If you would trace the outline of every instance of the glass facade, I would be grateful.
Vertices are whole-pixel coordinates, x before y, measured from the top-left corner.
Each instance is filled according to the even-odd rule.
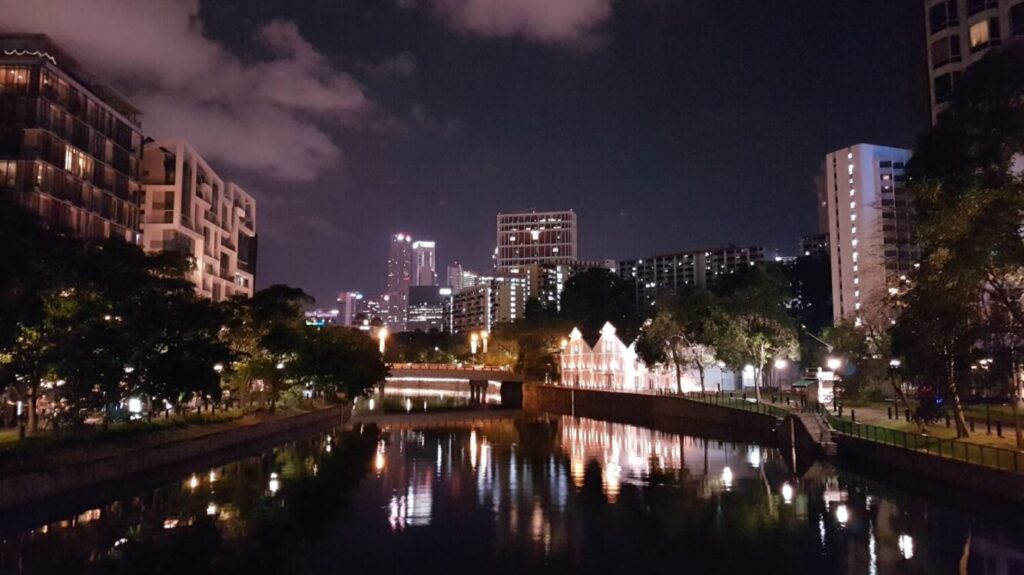
[[[129,105],[97,89],[88,88],[54,64],[48,54],[0,55],[0,191],[12,194],[22,205],[39,214],[51,224],[69,229],[82,237],[114,237],[135,243],[139,229],[140,173],[143,138]]]

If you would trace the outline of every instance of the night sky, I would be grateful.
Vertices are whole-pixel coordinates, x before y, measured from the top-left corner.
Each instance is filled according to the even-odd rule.
[[[224,177],[235,180],[259,198],[259,286],[282,282],[302,286],[328,308],[338,290],[380,291],[384,285],[388,233],[400,231],[438,242],[439,277],[454,259],[473,269],[487,269],[494,244],[495,214],[500,211],[574,208],[579,216],[583,259],[636,257],[727,243],[760,243],[795,254],[799,235],[816,232],[813,178],[826,152],[860,142],[911,147],[928,120],[921,2],[885,0],[333,0],[220,0],[199,3],[173,0],[0,0],[4,29],[49,33],[101,78],[125,92],[145,112],[144,131],[154,137],[185,136]]]

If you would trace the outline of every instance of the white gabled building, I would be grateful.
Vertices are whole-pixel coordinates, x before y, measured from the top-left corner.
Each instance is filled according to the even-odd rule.
[[[615,327],[607,322],[602,328],[600,337],[591,348],[577,327],[573,329],[560,356],[562,384],[571,387],[639,392],[677,392],[676,372],[673,366],[647,366],[637,354],[635,341],[628,346],[617,336]],[[708,392],[737,389],[738,378],[741,387],[743,381],[734,373],[714,365],[705,369],[705,388]],[[687,369],[681,375],[681,385],[683,393],[700,392],[699,373],[694,369]]]

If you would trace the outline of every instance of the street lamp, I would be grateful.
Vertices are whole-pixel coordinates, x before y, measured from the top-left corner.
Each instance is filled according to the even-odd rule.
[[[477,353],[477,349],[479,342],[479,334],[476,332],[472,332],[470,339],[471,349],[471,353],[475,355]]]
[[[901,364],[901,360],[894,358],[889,361],[889,367],[895,370],[900,368]]]
[[[218,363],[213,366],[214,371],[218,373],[222,373],[224,367],[222,363]]]
[[[779,370],[784,369],[787,365],[788,364],[787,360],[782,358],[779,358],[774,361],[774,367]]]
[[[385,327],[381,327],[378,331],[377,335],[379,342],[379,351],[381,355],[384,355],[386,347],[385,345],[385,341],[388,335],[388,329]]]
[[[827,367],[832,371],[838,370],[842,363],[840,359],[835,357],[829,357],[826,362]]]
[[[480,331],[480,335],[482,342],[482,350],[485,355],[488,350],[488,344],[489,332],[485,329]]]

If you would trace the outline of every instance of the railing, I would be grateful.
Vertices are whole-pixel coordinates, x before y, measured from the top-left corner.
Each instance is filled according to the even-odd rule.
[[[779,418],[784,418],[791,413],[789,410],[762,401],[758,402],[753,398],[746,398],[742,396],[737,397],[732,393],[699,393],[694,393],[684,394],[683,397],[690,400],[763,414]]]
[[[857,423],[832,416],[826,412],[826,417],[834,431],[857,438],[940,457],[948,458],[975,465],[1017,473],[1024,473],[1024,453],[1019,451],[966,442],[953,439],[945,439],[919,433],[907,432],[871,425]]]
[[[508,366],[498,366],[476,365],[439,363],[396,363],[391,366],[394,369],[438,370],[477,371],[491,371],[512,372],[512,368]]]

